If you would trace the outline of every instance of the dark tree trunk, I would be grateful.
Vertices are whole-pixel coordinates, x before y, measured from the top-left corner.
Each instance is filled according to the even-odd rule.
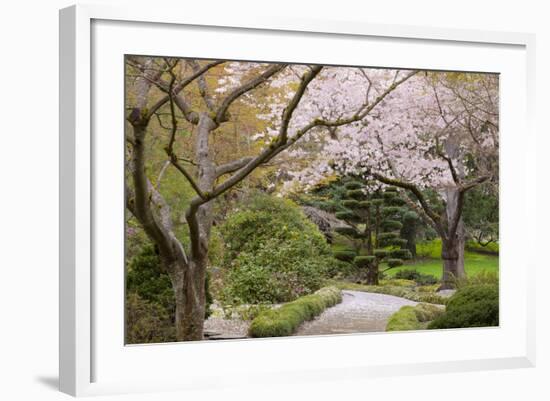
[[[379,268],[378,263],[373,263],[367,267],[367,284],[370,285],[379,285]]]
[[[205,290],[206,268],[206,263],[204,259],[197,261],[190,261],[187,267],[183,266],[171,277],[176,300],[176,339],[179,341],[203,340],[203,330],[205,315],[206,295]]]
[[[466,277],[464,265],[464,252],[465,238],[464,226],[461,215],[462,211],[461,196],[459,189],[455,188],[449,188],[446,192],[446,202],[447,232],[445,238],[442,238],[442,253],[443,265],[442,284],[441,288],[446,289],[453,288],[456,280]],[[456,229],[452,233],[453,225],[456,220]]]

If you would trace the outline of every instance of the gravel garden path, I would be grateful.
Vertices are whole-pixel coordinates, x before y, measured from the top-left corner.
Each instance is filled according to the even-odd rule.
[[[389,295],[346,290],[342,291],[343,299],[341,303],[326,310],[312,321],[304,322],[294,335],[298,336],[311,335],[338,334],[368,332],[384,331],[389,317],[403,306],[408,305],[414,306],[418,303],[402,298]]]

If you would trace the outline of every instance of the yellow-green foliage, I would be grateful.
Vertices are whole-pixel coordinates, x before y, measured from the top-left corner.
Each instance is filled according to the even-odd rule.
[[[414,287],[416,286],[416,282],[412,280],[404,279],[391,279],[385,280],[387,279],[383,279],[379,281],[379,285],[382,286],[387,286],[408,287]]]
[[[440,286],[440,284],[435,284],[431,285],[427,285],[415,287],[418,292],[430,293],[434,293],[437,292],[437,291]]]
[[[440,238],[429,241],[422,242],[417,244],[417,256],[419,257],[435,259],[440,259],[441,255],[442,245]]]
[[[498,272],[488,271],[483,270],[474,275],[470,275],[465,278],[455,279],[453,283],[456,288],[461,288],[474,285],[483,285],[485,284],[498,286],[499,282],[499,277]]]
[[[500,243],[492,242],[484,246],[480,245],[478,242],[469,240],[471,241],[467,241],[465,245],[465,249],[469,251],[474,252],[493,255],[498,255],[499,253],[499,244]]]
[[[415,306],[404,306],[391,316],[386,327],[386,331],[396,331],[417,330],[426,329],[428,322],[429,322],[435,319],[444,313],[444,309],[435,305],[421,303]]]
[[[269,337],[290,336],[304,321],[311,320],[321,313],[327,308],[335,305],[341,302],[342,298],[341,291],[335,287],[324,287],[310,295],[304,296],[293,301],[285,304],[278,308],[260,312],[257,317],[253,320],[249,329],[249,335],[252,337]]]

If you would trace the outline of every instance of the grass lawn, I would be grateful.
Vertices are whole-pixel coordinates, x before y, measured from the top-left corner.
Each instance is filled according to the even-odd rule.
[[[465,252],[465,267],[467,275],[474,275],[482,271],[493,272],[498,272],[499,267],[498,260],[498,256],[494,256],[469,252]],[[441,278],[442,270],[442,259],[420,259],[415,262],[406,264],[400,267],[389,270],[385,273],[390,276],[392,276],[396,274],[399,270],[408,269],[415,269],[420,273],[433,275],[438,278]],[[384,266],[381,266],[381,270],[384,270]]]

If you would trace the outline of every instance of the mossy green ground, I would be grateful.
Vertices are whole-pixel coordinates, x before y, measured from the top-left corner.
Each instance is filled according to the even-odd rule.
[[[465,269],[467,275],[471,276],[483,271],[497,273],[499,268],[498,256],[487,255],[470,252],[465,252]],[[400,267],[388,270],[386,274],[393,277],[398,271],[406,269],[415,269],[420,273],[433,275],[438,278],[441,278],[442,272],[442,263],[441,259],[418,259],[416,262],[408,263]]]

